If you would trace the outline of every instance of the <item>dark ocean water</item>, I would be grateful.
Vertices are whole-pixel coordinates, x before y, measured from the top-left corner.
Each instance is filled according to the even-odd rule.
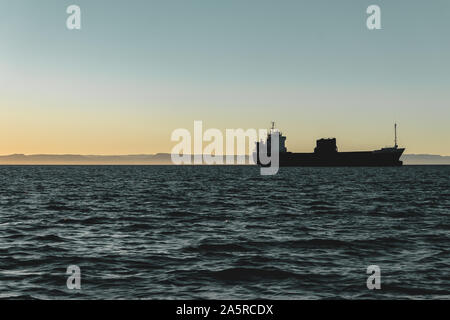
[[[194,299],[199,298],[236,299],[397,298],[450,298],[450,166],[415,166],[396,168],[282,168],[277,176],[260,176],[257,167],[91,166],[31,166],[27,167],[0,167],[0,298],[77,299]],[[381,270],[381,290],[371,291],[366,286],[368,265],[378,265]],[[78,265],[81,269],[81,290],[69,290],[66,285],[68,265]]]

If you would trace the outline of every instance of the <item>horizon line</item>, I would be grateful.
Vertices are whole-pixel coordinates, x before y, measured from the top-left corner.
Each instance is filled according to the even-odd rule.
[[[114,157],[137,156],[144,156],[167,155],[171,155],[174,153],[166,152],[158,152],[156,153],[140,153],[118,154],[97,154],[91,153],[93,154],[73,153],[28,153],[30,154],[22,153],[0,154],[0,157],[17,156],[90,156],[109,157],[116,156]],[[450,155],[437,154],[431,153],[404,153],[404,155],[427,156],[431,156],[450,157]],[[192,155],[190,156],[199,155],[212,155],[207,153],[202,153],[196,154],[190,153],[185,155]],[[249,156],[249,154],[231,154],[230,156]],[[220,154],[216,156],[228,156],[227,154]],[[313,153],[311,152],[293,152],[296,153]],[[352,151],[341,151],[344,152],[354,152]],[[179,155],[184,155],[183,153]],[[217,155],[212,154],[213,156]]]

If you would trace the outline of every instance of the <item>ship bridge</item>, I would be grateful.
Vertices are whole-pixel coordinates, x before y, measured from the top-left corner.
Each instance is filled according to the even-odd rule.
[[[271,152],[272,136],[277,135],[278,135],[279,145],[279,153],[283,153],[287,152],[287,149],[285,145],[286,140],[286,136],[283,136],[282,132],[275,128],[275,122],[272,122],[272,126],[268,133],[266,140],[267,141],[261,140],[262,141],[256,143],[257,145],[257,149],[262,148],[261,150],[266,150],[266,151],[269,156]]]

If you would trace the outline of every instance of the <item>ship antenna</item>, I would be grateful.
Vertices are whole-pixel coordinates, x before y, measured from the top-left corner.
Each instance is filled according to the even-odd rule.
[[[397,124],[396,122],[394,126],[395,130],[395,148],[398,148],[397,139]]]
[[[276,129],[275,128],[275,123],[276,122],[272,121],[272,130]]]

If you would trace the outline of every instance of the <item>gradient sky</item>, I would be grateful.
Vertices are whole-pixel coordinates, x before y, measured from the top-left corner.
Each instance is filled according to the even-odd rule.
[[[317,137],[337,137],[340,151],[372,149],[393,144],[393,122],[399,123],[399,144],[407,148],[406,153],[450,154],[450,1],[314,0],[232,0],[126,1],[0,0],[0,154],[24,153],[125,154],[169,152],[176,143],[170,141],[171,132],[177,128],[193,129],[193,120],[203,120],[205,128],[267,128],[273,119],[287,136],[287,147],[292,151],[312,152]],[[82,31],[71,31],[66,28],[66,8],[72,4],[80,5],[82,12]],[[382,30],[369,31],[366,27],[366,7],[377,3],[382,9]]]

